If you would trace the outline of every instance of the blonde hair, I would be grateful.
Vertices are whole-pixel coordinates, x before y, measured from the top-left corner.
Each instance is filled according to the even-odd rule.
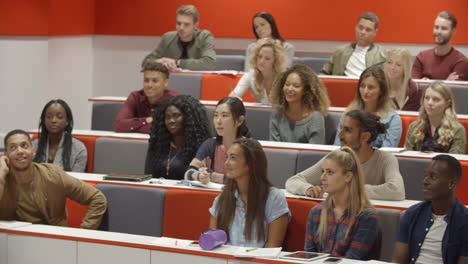
[[[388,52],[385,64],[391,56],[400,56],[402,61],[403,71],[403,75],[399,87],[395,87],[397,91],[397,95],[396,99],[400,108],[402,108],[405,102],[405,100],[408,94],[409,84],[409,80],[411,79],[412,61],[410,51],[404,48],[396,48]],[[389,81],[387,77],[388,85],[389,89],[392,90],[390,79]]]
[[[311,110],[321,112],[325,117],[328,113],[328,108],[330,105],[330,101],[328,96],[327,89],[317,75],[309,66],[302,64],[296,64],[280,74],[273,86],[270,96],[270,101],[277,111],[284,112],[288,107],[288,103],[285,99],[283,88],[289,75],[295,73],[299,76],[303,84],[304,93],[302,99],[302,103]]]
[[[347,147],[343,147],[328,154],[324,159],[329,159],[337,162],[342,169],[343,173],[351,172],[354,175],[349,183],[349,203],[347,208],[349,209],[349,218],[350,220],[347,227],[344,240],[346,239],[358,215],[367,210],[375,210],[368,199],[364,187],[364,177],[362,171],[361,165],[357,156],[351,148]],[[322,205],[319,228],[317,230],[317,240],[321,245],[325,246],[327,242],[327,236],[328,232],[327,227],[327,219],[329,210],[333,210],[334,200],[334,194],[329,194]]]
[[[452,141],[454,137],[454,128],[456,123],[458,122],[457,119],[454,100],[453,94],[450,88],[447,84],[442,81],[436,81],[432,83],[425,89],[421,98],[421,106],[419,110],[419,121],[414,130],[415,142],[418,143],[423,141],[424,139],[427,127],[430,126],[429,117],[425,109],[424,104],[424,100],[426,93],[429,88],[438,93],[446,100],[449,104],[445,110],[440,127],[439,132],[438,130],[440,136],[437,143],[445,148],[449,146]]]
[[[283,47],[280,40],[276,40],[269,38],[264,38],[258,40],[250,58],[249,57],[250,68],[254,69],[255,85],[254,90],[256,94],[262,96],[264,88],[262,85],[264,78],[262,73],[258,70],[257,65],[257,58],[261,49],[264,47],[268,47],[272,48],[274,57],[273,70],[273,83],[276,78],[278,74],[284,71],[285,65],[285,56]]]
[[[356,95],[352,102],[347,106],[346,112],[353,110],[365,110],[365,104],[362,98],[360,91],[360,87],[363,80],[369,77],[374,77],[377,81],[380,91],[380,95],[378,99],[377,106],[377,111],[375,114],[383,120],[387,116],[388,112],[393,109],[393,105],[391,100],[389,94],[387,83],[384,72],[381,65],[374,65],[364,70],[360,77],[358,82]]]
[[[197,9],[194,5],[182,5],[177,9],[176,14],[177,15],[192,16],[194,24],[195,23],[197,23],[199,19],[199,13]]]

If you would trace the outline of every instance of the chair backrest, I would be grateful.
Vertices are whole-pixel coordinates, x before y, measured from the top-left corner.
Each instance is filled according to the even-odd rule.
[[[297,150],[283,149],[263,148],[267,157],[268,163],[268,175],[271,182],[274,186],[281,189],[285,189],[285,183],[287,179],[294,175],[296,170],[296,162],[299,151]]]
[[[170,75],[170,81],[167,89],[175,90],[181,94],[190,95],[196,99],[200,99],[202,83],[202,79],[203,75],[195,73],[174,73]]]
[[[244,66],[245,56],[241,55],[216,55],[216,70],[233,70],[242,71],[244,70]]]
[[[93,173],[124,173],[143,174],[148,145],[148,140],[143,140],[125,139],[101,137],[96,139],[94,161],[94,166]]]
[[[114,121],[117,115],[125,102],[93,102],[92,107],[92,119],[91,130],[97,130],[114,131]]]
[[[377,208],[377,213],[379,217],[379,229],[381,240],[376,242],[380,243],[379,260],[389,262],[392,260],[393,253],[400,221],[400,210],[383,208]]]
[[[246,124],[250,129],[252,133],[252,137],[258,140],[269,140],[270,128],[270,120],[273,110],[268,108],[246,108]]]
[[[333,145],[336,134],[338,131],[336,130],[340,120],[342,113],[340,112],[328,112],[328,114],[325,118],[325,130],[326,144],[331,145]]]
[[[296,251],[304,251],[304,246],[305,238],[308,216],[311,209],[316,206],[320,202],[309,200],[302,200],[297,199],[296,201],[292,202],[288,202],[288,206],[291,212],[292,216],[289,223],[285,240],[283,244],[284,245],[283,250],[291,252]]]
[[[294,63],[301,63],[307,65],[313,69],[316,73],[319,73],[320,71],[328,60],[330,60],[328,58],[312,57],[295,57],[294,59]]]
[[[295,174],[301,172],[310,167],[319,161],[326,155],[328,154],[328,152],[314,151],[300,151],[298,155],[296,166],[296,170]]]
[[[108,184],[99,184],[95,186],[101,190],[106,197],[107,201],[107,211],[100,228],[102,230],[140,235],[155,236],[161,236],[162,232],[163,220],[165,205],[165,197],[167,189],[135,186],[128,186]]]
[[[400,172],[403,178],[405,189],[406,199],[413,200],[423,200],[423,194],[422,190],[423,188],[423,184],[424,170],[431,161],[430,159],[408,158],[399,157],[398,160],[399,164]]]

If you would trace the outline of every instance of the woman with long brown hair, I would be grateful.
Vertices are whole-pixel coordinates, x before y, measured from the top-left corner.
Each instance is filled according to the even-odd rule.
[[[280,247],[283,242],[286,232],[290,214],[286,200],[282,191],[272,186],[267,176],[267,159],[261,145],[256,140],[245,138],[240,138],[235,140],[228,151],[225,164],[227,179],[223,191],[216,198],[212,206],[209,210],[211,215],[210,228],[216,228],[224,230],[228,235],[228,243],[235,246],[258,247]]]

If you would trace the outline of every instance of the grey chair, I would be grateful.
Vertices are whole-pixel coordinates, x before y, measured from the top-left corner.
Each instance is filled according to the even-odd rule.
[[[245,56],[241,55],[216,55],[216,70],[233,70],[242,71],[244,70],[244,66]]]
[[[325,130],[326,144],[329,145],[333,145],[337,131],[337,127],[339,123],[341,117],[343,113],[339,112],[328,112],[328,114],[325,118]]]
[[[201,95],[202,79],[203,75],[198,73],[175,73],[170,75],[170,80],[167,89],[175,90],[181,94],[189,95],[199,100]]]
[[[299,151],[298,150],[282,149],[264,148],[265,153],[267,157],[268,163],[268,172],[269,178],[272,184],[277,188],[284,189],[286,180],[295,174],[296,168],[296,162]]]
[[[270,120],[272,113],[273,115],[273,110],[268,108],[246,108],[246,125],[250,128],[252,133],[252,137],[258,140],[269,140],[270,128]]]
[[[93,102],[92,107],[92,119],[91,130],[97,130],[114,131],[114,121],[117,115],[125,102]]]
[[[107,210],[103,218],[103,221],[99,229],[101,230],[139,235],[156,236],[161,236],[162,234],[166,189],[135,186],[128,186],[108,184],[99,184],[95,186],[104,193],[107,200]]]
[[[319,161],[326,155],[328,154],[328,152],[316,151],[300,151],[297,160],[296,166],[296,170],[295,174],[296,174],[312,166]]]
[[[398,229],[399,229],[400,217],[400,210],[383,208],[377,208],[377,214],[379,218],[379,235],[380,241],[377,241],[379,249],[379,255],[378,259],[382,261],[391,262],[393,254],[395,242],[396,242]]]
[[[147,140],[143,140],[125,139],[101,137],[96,139],[94,161],[94,173],[102,173],[106,174],[111,173],[124,173],[143,174],[146,155],[147,154],[148,142]]]
[[[297,63],[301,63],[307,65],[313,69],[316,73],[319,73],[320,71],[328,60],[330,60],[328,58],[312,57],[295,57],[294,60],[294,64]]]
[[[398,159],[400,171],[404,181],[406,195],[406,199],[415,200],[423,200],[423,191],[422,193],[423,184],[424,170],[428,165],[431,161],[430,159],[408,158],[399,157]]]

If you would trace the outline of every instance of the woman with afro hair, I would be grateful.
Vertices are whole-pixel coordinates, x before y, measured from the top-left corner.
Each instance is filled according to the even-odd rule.
[[[156,178],[162,177],[168,179],[183,179],[189,164],[195,155],[199,147],[210,135],[210,131],[207,116],[204,108],[199,101],[190,96],[184,95],[171,97],[166,100],[157,107],[154,113],[153,120],[153,125],[151,131],[148,150],[145,165],[145,173],[151,174]]]

